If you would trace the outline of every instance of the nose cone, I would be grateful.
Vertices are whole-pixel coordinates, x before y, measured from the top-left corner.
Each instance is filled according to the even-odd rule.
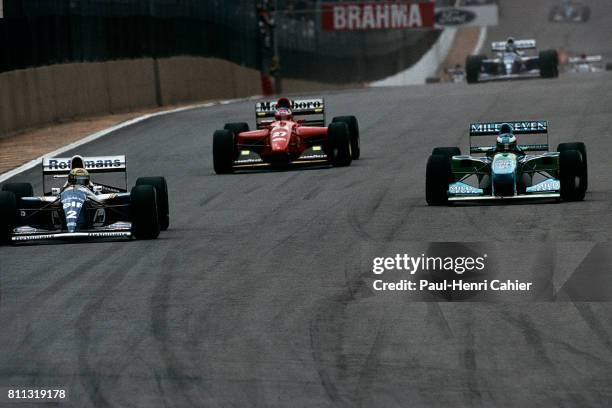
[[[290,130],[283,128],[276,128],[271,133],[271,148],[272,152],[287,152],[290,140]]]
[[[84,220],[84,213],[83,209],[85,201],[85,195],[77,189],[67,189],[62,193],[61,200],[63,208],[67,230],[72,233],[78,231],[79,226],[83,224]]]

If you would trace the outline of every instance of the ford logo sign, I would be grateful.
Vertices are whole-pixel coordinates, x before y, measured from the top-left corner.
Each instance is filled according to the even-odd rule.
[[[448,9],[444,9],[439,11],[435,13],[436,24],[444,26],[453,26],[464,25],[476,19],[476,13],[468,10],[453,8]]]

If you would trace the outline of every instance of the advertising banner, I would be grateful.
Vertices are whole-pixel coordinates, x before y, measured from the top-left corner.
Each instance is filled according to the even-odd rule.
[[[322,28],[326,31],[362,31],[388,29],[411,29],[434,28],[434,3],[419,3],[406,1],[394,2],[363,2],[328,4],[322,4]]]
[[[498,7],[495,3],[490,5],[458,7],[437,7],[435,10],[435,27],[438,28],[476,26],[494,26],[498,25]]]

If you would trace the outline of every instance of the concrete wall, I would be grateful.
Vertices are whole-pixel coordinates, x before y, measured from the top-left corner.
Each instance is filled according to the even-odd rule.
[[[159,97],[162,106],[184,102],[218,99],[228,99],[261,94],[261,88],[259,72],[219,59],[195,57],[173,57],[157,61],[158,89],[157,87],[155,62],[151,58],[103,62],[60,64],[51,66],[13,71],[0,74],[0,136],[51,123],[81,117],[132,111],[157,106]],[[332,85],[300,80],[285,79],[283,92],[294,93],[344,88],[352,85]]]

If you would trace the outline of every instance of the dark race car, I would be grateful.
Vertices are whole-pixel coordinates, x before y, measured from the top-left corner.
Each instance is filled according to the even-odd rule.
[[[222,130],[217,130],[213,136],[213,155],[214,169],[217,174],[231,173],[238,169],[260,166],[271,166],[275,168],[285,168],[293,164],[313,163],[317,164],[327,163],[333,166],[348,166],[360,157],[360,142],[358,120],[353,116],[335,117],[329,125],[325,126],[325,108],[323,99],[295,100],[282,98],[273,102],[260,102],[256,104],[256,130],[250,130],[248,123],[227,123]]]
[[[590,8],[582,3],[580,2],[569,0],[563,0],[560,4],[553,6],[550,12],[549,21],[554,22],[585,22],[589,20],[590,14]]]
[[[471,84],[480,82],[533,78],[553,78],[558,76],[559,57],[556,50],[541,51],[538,55],[527,56],[523,51],[536,49],[536,40],[515,40],[511,37],[505,42],[493,42],[491,47],[493,52],[497,53],[497,57],[489,58],[485,55],[471,55],[466,58],[466,81]]]
[[[84,158],[76,155],[72,158],[49,158],[43,160],[43,196],[34,196],[32,185],[28,183],[5,183],[0,192],[0,244],[42,240],[86,238],[121,238],[154,239],[158,237],[160,230],[165,230],[169,227],[168,193],[166,181],[164,177],[146,177],[137,179],[135,186],[128,193],[127,186],[127,173],[125,156],[92,157]],[[125,187],[116,187],[92,181],[90,174],[98,174],[101,178],[103,173],[122,173],[125,183]],[[46,182],[47,176],[64,183],[58,187],[51,187],[48,192]]]
[[[475,123],[470,125],[470,154],[479,154],[484,156],[462,155],[458,147],[438,147],[434,149],[427,163],[426,172],[426,200],[429,205],[445,205],[452,202],[465,201],[531,199],[547,199],[571,201],[583,200],[588,187],[587,156],[585,144],[580,142],[559,144],[557,152],[549,152],[548,139],[548,124],[545,120],[501,123]],[[517,135],[546,136],[546,142],[541,144],[517,144]],[[495,137],[495,145],[473,146],[471,137],[481,138],[486,136]],[[542,152],[537,154],[529,154],[533,152]]]

